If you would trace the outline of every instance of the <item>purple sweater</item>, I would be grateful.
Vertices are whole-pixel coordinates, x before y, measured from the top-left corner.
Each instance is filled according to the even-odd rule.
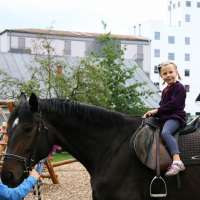
[[[184,110],[185,107],[186,91],[185,87],[178,81],[176,81],[175,84],[171,85],[168,90],[164,96],[164,93],[167,87],[163,90],[161,100],[159,104],[160,106],[158,109],[158,117],[160,120],[162,125],[169,119],[177,119],[180,121],[180,125],[183,126],[185,126],[187,122],[186,121],[186,113]]]

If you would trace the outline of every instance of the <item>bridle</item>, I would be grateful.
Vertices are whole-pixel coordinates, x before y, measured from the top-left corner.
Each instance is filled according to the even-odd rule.
[[[24,172],[26,175],[27,176],[29,175],[29,171],[31,171],[33,166],[32,167],[35,158],[36,150],[38,144],[38,140],[40,133],[41,135],[42,129],[43,128],[44,128],[47,135],[50,146],[52,146],[48,133],[48,129],[44,124],[42,120],[42,114],[40,109],[39,113],[34,112],[34,115],[39,118],[38,127],[37,133],[36,140],[33,146],[30,157],[28,158],[22,157],[14,154],[6,153],[4,155],[4,160],[8,158],[13,159],[24,162],[25,167],[25,171]]]

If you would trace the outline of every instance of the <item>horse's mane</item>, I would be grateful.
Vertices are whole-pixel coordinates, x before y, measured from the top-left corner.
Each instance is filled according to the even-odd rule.
[[[115,124],[123,125],[124,121],[124,115],[120,113],[108,110],[97,106],[84,104],[76,101],[72,101],[67,99],[58,99],[54,98],[56,99],[40,99],[39,101],[39,105],[41,109],[46,111],[50,113],[56,113],[62,116],[74,114],[79,116],[82,119],[88,122],[93,124],[97,124],[105,126],[109,126]]]
[[[39,99],[39,106],[41,110],[41,111],[45,111],[51,114],[53,113],[57,113],[61,116],[68,116],[72,114],[77,115],[83,120],[87,121],[88,123],[100,125],[105,126],[111,126],[115,124],[122,125],[124,122],[124,115],[120,113],[108,110],[97,106],[84,104],[76,101],[71,101],[67,99],[59,99],[53,98],[51,99]],[[9,120],[13,120],[17,117],[18,117],[23,121],[29,121],[29,122],[33,121],[33,114],[30,110],[28,102],[24,102],[26,103],[21,104],[13,111],[12,116]]]

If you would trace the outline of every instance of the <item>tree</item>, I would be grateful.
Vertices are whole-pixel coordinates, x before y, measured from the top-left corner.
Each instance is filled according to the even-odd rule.
[[[106,78],[103,71],[100,66],[96,61],[97,60],[91,57],[91,56],[85,59],[79,59],[77,58],[75,63],[71,64],[68,61],[68,57],[61,56],[56,54],[55,50],[52,45],[54,40],[54,36],[52,33],[52,25],[47,29],[48,33],[46,34],[42,34],[38,35],[37,39],[32,40],[33,46],[32,51],[34,54],[34,61],[38,67],[33,63],[27,66],[26,66],[31,75],[31,79],[27,80],[24,76],[22,79],[13,78],[7,73],[0,71],[0,75],[3,77],[0,82],[0,86],[4,88],[4,92],[0,94],[0,97],[3,99],[9,98],[16,99],[20,93],[22,91],[29,96],[30,96],[33,91],[34,93],[42,98],[50,98],[52,97],[67,98],[85,103],[99,106],[106,107],[107,101],[110,95]]]
[[[96,59],[90,56],[85,59],[80,60],[73,68],[74,69],[73,74],[73,78],[75,82],[71,93],[69,96],[70,99],[97,106],[105,107],[107,106],[107,102],[111,95],[111,93],[109,89],[108,80],[104,73],[104,71],[99,64]]]
[[[31,79],[30,80],[26,80],[25,77],[22,77],[22,79],[14,78],[12,77],[7,73],[2,70],[0,70],[0,83],[1,89],[0,98],[3,99],[16,99],[19,97],[20,93],[20,91],[26,91],[24,92],[28,95],[31,95],[32,92],[35,92],[36,95],[40,95],[41,91],[40,85],[37,80],[34,74],[31,75]]]
[[[0,96],[3,99],[16,99],[20,93],[22,91],[29,96],[30,96],[33,91],[37,95],[44,98],[50,98],[55,95],[56,89],[55,83],[57,74],[57,70],[61,65],[64,69],[66,66],[66,60],[58,59],[62,56],[57,55],[54,48],[52,47],[52,43],[54,40],[54,36],[52,33],[52,25],[47,29],[48,33],[46,34],[39,34],[36,40],[32,40],[33,46],[32,51],[35,56],[34,61],[38,63],[40,67],[37,67],[33,64],[26,66],[31,75],[30,79],[28,80],[24,77],[20,79],[12,77],[7,73],[1,70],[0,71],[0,75],[2,78],[0,82],[2,89]]]
[[[143,114],[149,109],[140,99],[141,96],[146,97],[149,95],[153,94],[153,92],[149,90],[147,91],[139,92],[135,89],[147,84],[146,82],[140,83],[136,83],[132,85],[127,85],[127,81],[133,77],[136,66],[131,67],[133,68],[127,69],[125,68],[123,63],[124,59],[123,57],[126,46],[123,48],[118,44],[116,42],[116,38],[111,36],[111,31],[101,36],[97,43],[102,46],[102,52],[99,56],[97,53],[92,52],[92,55],[97,58],[98,62],[104,71],[105,76],[108,81],[109,88],[111,95],[107,103],[107,109],[113,109],[119,112],[130,115]],[[107,24],[102,21],[105,32]],[[100,59],[101,56],[104,59]]]

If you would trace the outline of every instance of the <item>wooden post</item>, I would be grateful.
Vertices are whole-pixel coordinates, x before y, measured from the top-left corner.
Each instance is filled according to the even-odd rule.
[[[60,166],[66,164],[73,163],[71,162],[76,162],[78,161],[74,158],[72,159],[70,159],[58,162],[52,163],[52,166],[55,167]]]
[[[18,103],[17,101],[7,101],[6,103],[8,107],[10,113],[12,113],[13,109],[14,110]]]
[[[0,111],[5,121],[7,122],[8,120],[2,108],[1,107],[0,105]]]
[[[2,152],[3,151],[5,151],[7,147],[8,138],[7,133],[4,132],[3,136],[3,140],[1,141],[0,142],[0,160],[1,160],[3,155]]]
[[[48,170],[53,183],[55,184],[59,184],[59,182],[57,178],[52,164],[50,158],[47,158],[47,161],[46,159],[45,163],[47,166],[47,168]]]

